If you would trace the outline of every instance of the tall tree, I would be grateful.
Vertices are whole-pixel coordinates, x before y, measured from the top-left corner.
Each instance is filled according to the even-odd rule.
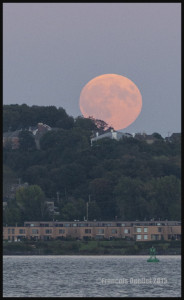
[[[44,219],[48,214],[47,208],[45,205],[45,197],[44,193],[39,186],[35,185],[31,185],[33,186],[23,187],[19,188],[16,193],[16,201],[23,215],[25,220],[29,221],[34,220],[44,220]]]
[[[19,138],[20,150],[27,151],[35,150],[36,148],[35,140],[32,133],[30,131],[26,130],[25,131],[21,131],[19,134]]]
[[[133,179],[129,177],[123,176],[119,179],[119,181],[115,189],[115,194],[117,206],[117,216],[125,220],[135,220],[137,219],[142,220],[149,215],[149,211],[148,210],[149,206],[146,200],[144,193],[144,182],[139,179]]]

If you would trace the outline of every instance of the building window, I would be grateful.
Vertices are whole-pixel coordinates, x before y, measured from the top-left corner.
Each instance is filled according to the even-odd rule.
[[[52,233],[52,229],[46,229],[45,232],[47,234],[51,234]]]
[[[100,234],[104,234],[104,229],[98,229],[98,233]]]
[[[124,229],[124,233],[128,234],[129,232],[130,234],[130,230],[128,229]]]
[[[32,229],[32,234],[38,234],[38,229]]]
[[[159,240],[159,235],[156,234],[152,234],[151,237],[152,240]]]
[[[85,229],[85,233],[91,233],[91,229]]]
[[[8,234],[10,234],[10,229],[8,229]]]
[[[147,240],[148,239],[148,235],[144,235],[144,240]]]
[[[64,224],[64,227],[70,227],[70,225],[71,224],[68,223]]]
[[[25,234],[25,229],[19,229],[19,234]]]
[[[141,232],[141,228],[136,228],[137,232]]]
[[[12,229],[12,234],[16,233],[15,232],[15,229]]]
[[[160,227],[158,227],[158,232],[162,232],[162,228]]]
[[[57,223],[56,222],[55,227],[63,227],[63,224],[59,224]]]
[[[65,232],[65,230],[63,229],[59,229],[59,234],[64,234]]]
[[[47,223],[40,223],[40,227],[49,227],[49,224]],[[33,226],[34,226],[34,225],[33,224]]]
[[[112,229],[111,232],[113,234],[117,234],[117,229]]]
[[[141,240],[141,235],[137,235],[136,238],[137,240]]]
[[[146,227],[144,227],[144,232],[148,232],[148,228]]]
[[[50,240],[52,238],[49,236],[43,236],[43,239],[46,240]]]

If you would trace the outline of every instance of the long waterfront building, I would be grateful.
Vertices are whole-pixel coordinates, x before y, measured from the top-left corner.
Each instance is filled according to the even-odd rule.
[[[177,221],[74,221],[70,222],[54,221],[34,221],[30,222],[24,222],[24,226],[20,227],[16,226],[7,226],[3,227],[3,240],[14,241],[20,241],[25,239],[32,240],[41,240],[64,239],[68,238],[83,239],[111,239],[115,238],[140,241],[165,240],[181,240],[181,222]]]

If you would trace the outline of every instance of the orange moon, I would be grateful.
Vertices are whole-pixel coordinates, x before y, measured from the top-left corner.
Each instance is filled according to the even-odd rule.
[[[125,128],[134,122],[140,113],[142,108],[142,97],[140,92],[136,85],[129,79],[123,76],[115,74],[105,74],[96,77],[89,81],[83,88],[81,92],[80,97],[79,103],[81,112],[85,118],[92,117],[101,120],[105,121],[108,125],[112,127],[116,130],[120,130]]]

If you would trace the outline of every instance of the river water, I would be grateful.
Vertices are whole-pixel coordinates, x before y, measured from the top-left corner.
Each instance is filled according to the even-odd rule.
[[[148,256],[3,256],[3,297],[181,297],[181,256],[157,256],[160,261],[156,263],[147,263]]]

